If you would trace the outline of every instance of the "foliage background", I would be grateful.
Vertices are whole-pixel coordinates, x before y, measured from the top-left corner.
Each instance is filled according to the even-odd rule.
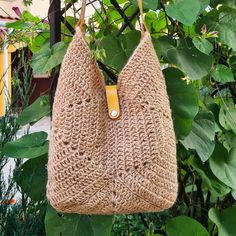
[[[162,66],[165,77],[172,110],[176,137],[178,168],[179,193],[175,205],[170,209],[160,213],[107,216],[89,216],[57,213],[48,205],[45,196],[47,152],[48,148],[47,134],[43,132],[28,134],[17,140],[12,141],[14,134],[5,129],[6,124],[14,130],[23,125],[31,125],[50,112],[48,96],[43,96],[19,113],[18,117],[12,118],[11,112],[1,119],[1,160],[5,161],[7,157],[15,158],[17,164],[12,182],[22,195],[21,203],[7,208],[1,215],[0,235],[76,235],[103,236],[110,235],[185,236],[196,235],[203,236],[216,235],[223,236],[236,235],[236,208],[235,204],[236,194],[236,87],[235,82],[236,66],[236,2],[228,0],[177,0],[169,1],[143,0],[146,25],[152,36],[154,45]],[[114,83],[119,72],[125,64],[140,40],[137,4],[135,0],[105,0],[100,2],[101,6],[87,22],[86,36],[94,56],[99,62],[108,83]],[[74,6],[75,17],[67,16],[62,24],[62,41],[49,48],[49,26],[46,21],[32,15],[26,11],[22,13],[20,20],[7,26],[15,30],[7,37],[8,43],[19,42],[27,46],[33,55],[30,61],[30,66],[35,73],[43,73],[56,69],[57,71],[72,37],[72,33],[68,27],[67,22],[74,28],[76,23],[77,11]],[[7,132],[9,138],[4,140]],[[24,164],[22,158],[28,159]],[[66,5],[72,1],[66,1]]]

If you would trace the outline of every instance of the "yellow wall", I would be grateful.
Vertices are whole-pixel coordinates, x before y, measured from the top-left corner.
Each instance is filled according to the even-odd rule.
[[[33,4],[29,7],[25,7],[22,2],[24,2],[21,0],[0,0],[0,15],[6,16],[17,17],[15,13],[12,9],[12,7],[18,7],[22,11],[27,9],[28,10],[34,15],[39,16],[42,18],[46,17],[48,13],[49,4],[50,0],[33,0]],[[4,106],[5,108],[4,101],[4,94],[3,89],[4,85],[3,80],[3,76],[4,62],[3,53],[4,52],[0,51],[0,115],[1,117],[4,113]],[[88,17],[92,15],[94,11],[93,7],[89,5],[86,9],[86,17]],[[11,68],[9,68],[9,89],[9,93],[11,93]],[[78,0],[78,4],[77,2],[76,7],[78,10],[80,3],[81,5],[81,0]],[[70,9],[67,13],[67,15],[72,15],[73,17],[73,13]],[[9,56],[9,66],[11,63],[11,58],[10,53]],[[64,7],[64,4],[62,0],[62,7]],[[9,49],[9,53],[13,49],[9,48]]]
[[[4,77],[3,79],[4,73],[4,58],[3,51],[0,51],[0,116],[3,116],[5,111],[5,107],[6,105],[4,99]],[[11,53],[15,50],[14,47],[10,46],[8,49],[8,65],[9,63],[8,72],[8,90],[9,100],[11,97],[11,93],[12,89],[11,84],[11,79],[12,75],[11,70]],[[10,100],[9,101],[10,103]]]
[[[4,63],[3,54],[0,50],[0,115],[1,117],[4,113],[4,99],[3,84],[3,71]]]

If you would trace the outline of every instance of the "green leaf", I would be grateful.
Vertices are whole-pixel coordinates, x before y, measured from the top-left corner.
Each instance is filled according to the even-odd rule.
[[[21,18],[23,18],[23,20],[28,21],[29,21],[33,22],[37,24],[41,22],[41,19],[38,17],[34,16],[28,11],[24,10],[22,13]]]
[[[236,199],[236,190],[234,189],[232,189],[231,194],[234,199],[235,201]]]
[[[234,77],[232,72],[229,68],[224,65],[220,64],[218,64],[212,72],[212,74],[211,74],[214,79],[215,80],[223,84],[225,84],[225,83],[234,81]]]
[[[151,12],[147,12],[145,15],[145,24],[149,30],[150,31],[151,31],[153,23],[156,21],[159,21],[157,20],[157,16],[156,12],[150,11]]]
[[[100,44],[100,49],[104,49],[105,51],[106,56],[104,60],[104,63],[114,68],[119,71],[121,71],[137,46],[140,40],[140,32],[138,31],[131,31],[120,38],[110,35],[103,38]]]
[[[212,50],[213,50],[213,46],[207,39],[196,37],[193,38],[193,43],[196,48],[200,51],[207,55],[209,55]]]
[[[236,217],[236,207],[226,208],[223,212],[219,212],[219,210],[215,208],[211,208],[208,213],[210,220],[216,224],[218,228],[219,236],[231,236],[235,235],[236,229],[235,219]]]
[[[35,53],[44,47],[50,47],[50,43],[49,39],[50,37],[50,33],[46,32],[43,32],[39,34],[30,42],[30,44],[28,45],[30,49],[33,53]]]
[[[116,37],[111,35],[107,35],[101,42],[100,47],[105,50],[106,57],[105,55],[104,63],[118,70],[119,71],[121,71],[125,64],[127,60],[127,58],[124,51],[123,50],[120,40]]]
[[[132,31],[126,34],[121,36],[121,41],[122,47],[125,53],[127,59],[126,60],[126,61],[132,56],[133,52],[139,43],[140,41],[140,31]]]
[[[6,26],[8,28],[14,29],[16,30],[20,30],[27,29],[31,27],[31,23],[21,22],[23,21],[18,20],[18,21],[6,23],[5,27]]]
[[[230,11],[224,11],[226,12],[221,12],[219,15],[219,22],[216,29],[218,32],[219,41],[227,45],[233,49],[235,52],[236,50],[236,44],[235,40],[236,36],[236,30],[235,26],[236,22],[236,12]]]
[[[225,184],[230,187],[236,189],[236,148],[232,148],[229,152],[226,150],[222,144],[217,143],[215,147],[215,149],[210,159],[209,160],[210,167],[215,176]]]
[[[229,151],[230,149],[235,147],[236,149],[236,135],[234,133],[225,131],[222,135],[222,141],[225,148]]]
[[[186,25],[190,26],[194,25],[193,24],[196,20],[199,13],[201,9],[201,5],[199,1],[195,0],[174,0],[174,1],[167,5],[166,8],[167,15],[178,20],[180,22]]]
[[[110,236],[111,232],[112,222],[112,216],[90,216],[74,214],[67,214],[59,215],[52,207],[48,206],[45,219],[46,234],[52,236],[68,236],[72,235],[77,236]]]
[[[232,130],[235,134],[236,132],[236,110],[234,105],[230,105],[226,104],[222,106],[221,105],[219,116],[219,121],[222,126],[223,127],[227,130]]]
[[[222,4],[231,8],[236,9],[236,0],[220,0],[220,4]]]
[[[220,212],[219,213],[218,209],[214,208],[211,208],[208,213],[208,216],[210,220],[218,226],[222,225],[221,224],[221,220],[220,217],[221,219]]]
[[[42,157],[31,159],[25,162],[21,167],[18,174],[18,171],[16,174],[16,181],[23,191],[25,193],[32,199],[36,201],[44,200],[46,195],[47,170],[46,168],[47,160],[46,156],[42,156]]]
[[[94,216],[90,217],[90,220],[93,231],[93,235],[96,236],[101,236],[99,235],[105,236],[109,236],[111,235],[112,225],[112,216],[108,215],[92,215]]]
[[[43,117],[49,115],[50,113],[49,97],[47,96],[41,96],[32,104],[25,109],[23,111],[19,116],[17,120],[17,123],[23,126],[29,123],[33,123],[38,121],[39,120]]]
[[[208,5],[209,7],[210,1],[211,0],[198,0],[200,4],[200,10],[199,15],[204,12],[207,7]]]
[[[213,114],[209,111],[200,111],[195,118],[193,124],[192,130],[190,134],[182,141],[181,142],[184,146],[185,148],[190,149],[195,149],[197,153],[203,162],[207,161],[210,157],[214,150],[215,145],[214,141],[215,135],[215,123]]]
[[[81,218],[82,216],[73,214],[69,215],[69,214],[66,216],[60,215],[50,206],[48,206],[45,218],[45,223],[46,235],[54,236],[58,236],[77,235],[81,235],[78,233],[80,233],[79,229]],[[91,234],[91,230],[89,227],[87,230],[88,234],[81,234],[84,235],[89,235],[90,232]],[[88,216],[83,216],[86,217]]]
[[[210,235],[204,227],[197,221],[189,217],[185,216],[179,216],[172,219],[166,224],[166,228],[167,236],[210,236]]]
[[[197,158],[193,158],[193,160],[191,164],[193,166],[194,170],[198,173],[202,180],[203,186],[202,188],[205,189],[205,188],[211,192],[215,197],[218,197],[223,196],[230,192],[230,188],[219,180],[219,179],[215,177],[215,176],[212,172],[207,166],[202,163],[202,161]]]
[[[176,42],[172,37],[164,36],[163,37],[156,39],[154,39],[154,46],[156,49],[157,45],[159,47],[161,52],[160,53],[164,58],[168,60],[169,59],[167,53],[170,50],[176,47]],[[170,62],[169,62],[170,64],[172,63]]]
[[[18,158],[35,158],[44,155],[48,153],[48,143],[47,138],[48,134],[44,132],[38,132],[30,134],[29,134],[22,137],[14,141],[8,143],[3,147],[2,154],[9,157]]]
[[[157,10],[157,8],[159,0],[142,0],[143,4],[143,7],[144,9]],[[131,0],[131,1],[134,5],[138,6],[137,0]]]
[[[219,121],[219,116],[220,106],[218,106],[215,102],[214,104],[214,100],[212,101],[209,102],[211,103],[206,104],[207,109],[213,113],[215,121],[215,132],[219,132],[221,131],[221,127]]]
[[[218,7],[216,6],[220,4],[226,6],[227,6],[231,8],[236,9],[236,0],[213,0],[215,1],[211,1],[211,6],[214,7]]]
[[[163,71],[166,80],[167,90],[169,96],[172,113],[174,123],[175,133],[178,139],[184,139],[190,132],[192,128],[192,123],[194,118],[198,112],[198,95],[196,90],[191,84],[189,85],[182,79],[184,76],[182,72],[175,68],[168,68]]]
[[[61,63],[67,50],[67,45],[63,42],[58,42],[51,48],[44,48],[38,51],[33,55],[31,63],[31,67],[32,67],[35,73],[40,74],[45,73],[49,71]]]
[[[208,33],[213,32],[217,30],[217,26],[219,18],[219,11],[218,13],[217,9],[213,9],[205,15],[200,17],[196,24],[196,31],[198,34],[202,34],[201,31],[202,28],[205,24],[207,32]]]
[[[168,38],[164,37],[158,40],[159,44],[160,43],[163,56],[167,59],[168,63],[176,65],[179,69],[186,73],[190,80],[197,80],[201,79],[207,75],[208,75],[211,69],[212,63],[212,56],[209,56],[201,52],[194,47],[191,42],[190,42],[186,40],[181,40],[177,41],[178,45],[176,46],[172,43],[174,43],[173,39],[171,40]]]

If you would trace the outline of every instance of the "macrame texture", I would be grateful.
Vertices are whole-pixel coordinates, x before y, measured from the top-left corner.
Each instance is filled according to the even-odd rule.
[[[127,214],[141,212],[154,212],[161,211],[172,206],[175,201],[177,193],[177,175],[175,138],[168,97],[164,80],[156,53],[153,47],[150,34],[146,32],[129,60],[119,75],[117,85],[121,112],[121,116],[115,120],[111,120],[108,114],[104,78],[91,54],[90,50],[79,28],[77,28],[76,33],[65,56],[61,69],[53,110],[51,135],[49,152],[48,171],[47,196],[51,204],[57,211],[62,212],[86,214]]]

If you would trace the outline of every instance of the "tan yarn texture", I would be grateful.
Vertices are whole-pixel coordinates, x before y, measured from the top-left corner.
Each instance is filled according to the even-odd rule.
[[[176,199],[177,188],[176,147],[170,108],[165,83],[155,51],[153,47],[150,35],[147,31],[119,76],[117,85],[121,112],[121,116],[115,120],[109,118],[106,98],[104,78],[91,54],[90,50],[79,28],[78,27],[64,59],[61,69],[53,110],[51,135],[49,152],[48,171],[47,196],[51,204],[57,211],[62,212],[88,214],[127,214],[141,212],[154,212],[161,211],[172,206]]]

